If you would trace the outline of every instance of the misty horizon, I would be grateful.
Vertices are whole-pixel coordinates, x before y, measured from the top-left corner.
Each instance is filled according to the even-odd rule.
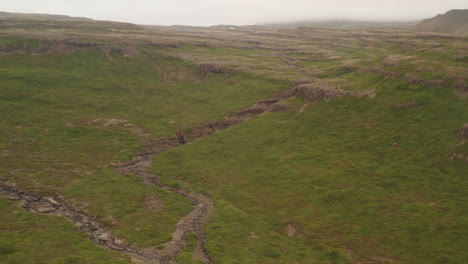
[[[441,3],[439,0],[416,0],[412,1],[396,0],[392,1],[352,0],[347,1],[339,0],[318,0],[314,1],[292,0],[287,2],[279,0],[267,0],[252,1],[240,0],[236,1],[228,0],[217,1],[211,0],[204,0],[196,2],[185,0],[172,1],[162,0],[157,1],[141,0],[132,1],[124,0],[111,1],[107,0],[96,2],[88,0],[73,0],[65,2],[58,0],[46,0],[39,3],[31,0],[21,0],[4,4],[1,11],[19,13],[51,14],[90,18],[97,20],[106,20],[151,25],[186,25],[190,26],[235,25],[269,24],[280,23],[335,21],[402,22],[414,22],[441,14],[453,9],[464,9],[468,8],[466,1],[456,0],[448,0]]]

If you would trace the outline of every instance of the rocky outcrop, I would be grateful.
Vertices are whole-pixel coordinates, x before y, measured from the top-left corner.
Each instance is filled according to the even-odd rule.
[[[323,100],[327,101],[333,98],[338,98],[348,96],[362,98],[366,97],[370,98],[374,98],[376,95],[375,90],[363,90],[347,91],[337,87],[326,84],[318,83],[311,83],[307,84],[303,84],[295,87],[290,93],[290,97],[303,97],[307,102],[311,102]]]

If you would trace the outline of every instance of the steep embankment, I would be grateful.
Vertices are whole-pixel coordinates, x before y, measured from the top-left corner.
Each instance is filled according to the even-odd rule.
[[[468,35],[468,9],[464,9],[462,10],[451,10],[444,14],[440,14],[433,18],[428,19],[424,20],[416,26],[416,29],[424,31],[428,31],[444,33],[449,33],[461,35]]]

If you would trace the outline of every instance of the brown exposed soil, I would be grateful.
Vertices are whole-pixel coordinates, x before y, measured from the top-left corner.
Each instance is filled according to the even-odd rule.
[[[383,74],[385,78],[390,79],[395,79],[399,77],[400,75],[398,72],[390,71],[384,69],[376,66],[372,67],[361,67],[359,71],[364,72],[374,73],[379,74]]]
[[[460,153],[458,153],[454,152],[450,158],[451,161],[456,160],[460,160],[468,162],[468,154]]]
[[[286,232],[289,237],[293,237],[300,236],[301,234],[301,232],[297,224],[288,224],[287,227]]]
[[[297,86],[290,91],[290,97],[303,97],[307,102],[311,102],[323,100],[329,100],[333,98],[338,98],[348,96],[362,98],[367,97],[372,98],[376,97],[375,90],[367,90],[347,91],[337,87],[322,83],[310,83]]]
[[[238,70],[236,69],[226,67],[222,65],[210,63],[205,63],[207,64],[199,64],[200,71],[201,70],[206,72],[217,73],[226,73],[228,74],[238,72]]]
[[[274,104],[271,107],[270,111],[273,112],[285,112],[294,108],[290,105],[286,103],[282,102],[278,102]]]
[[[419,104],[413,101],[409,101],[411,102],[408,102],[397,104],[394,106],[400,109],[409,109],[416,108],[420,106]]]

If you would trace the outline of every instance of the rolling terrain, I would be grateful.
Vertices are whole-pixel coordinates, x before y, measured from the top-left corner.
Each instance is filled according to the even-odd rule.
[[[425,32],[426,28],[329,29],[308,27],[239,26],[187,27],[138,26],[133,24],[57,16],[0,13],[0,253],[0,263],[53,263],[359,263],[466,263],[468,146],[468,38],[461,36]]]

